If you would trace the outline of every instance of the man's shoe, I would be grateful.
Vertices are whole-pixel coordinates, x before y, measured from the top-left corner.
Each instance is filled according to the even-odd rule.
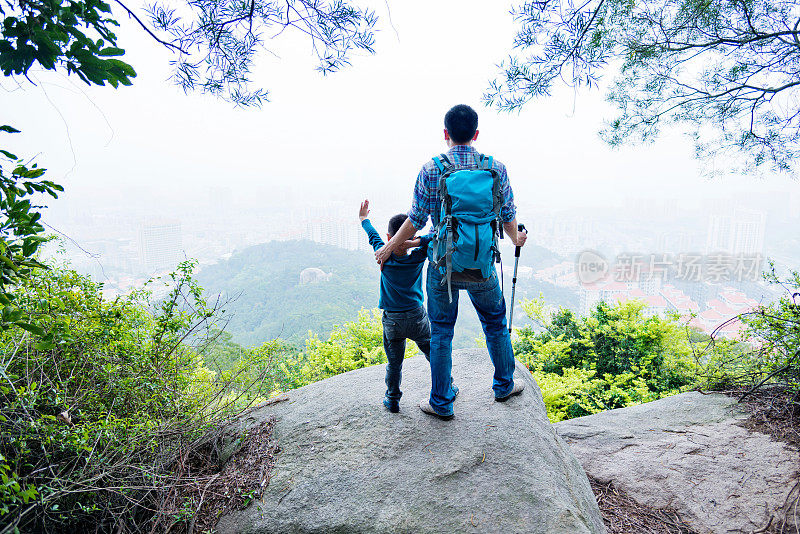
[[[518,381],[514,383],[514,385],[510,393],[502,397],[495,397],[495,401],[500,402],[505,402],[512,397],[520,395],[524,389],[524,383]]]
[[[420,409],[425,413],[439,418],[443,420],[449,420],[453,419],[454,415],[453,414],[445,415],[440,414],[434,410],[428,401],[424,400],[420,402]]]
[[[451,388],[454,394],[454,399],[458,397],[459,392],[459,388],[453,383],[451,383]]]
[[[386,408],[387,408],[389,412],[394,413],[399,413],[399,401],[395,399],[384,398],[383,403]]]

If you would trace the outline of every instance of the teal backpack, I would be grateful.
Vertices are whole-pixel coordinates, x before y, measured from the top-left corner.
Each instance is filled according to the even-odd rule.
[[[431,247],[431,261],[439,270],[448,286],[448,296],[452,303],[451,283],[454,272],[459,279],[459,274],[469,269],[480,271],[482,278],[490,278],[495,262],[501,261],[498,243],[502,230],[500,215],[503,199],[498,172],[492,168],[493,157],[475,154],[476,169],[458,169],[454,159],[443,154],[432,159],[441,173],[438,187],[441,206],[438,222],[434,221],[435,227]]]

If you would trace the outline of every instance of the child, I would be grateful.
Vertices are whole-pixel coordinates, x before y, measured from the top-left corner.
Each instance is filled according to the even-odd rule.
[[[408,241],[384,263],[381,273],[379,306],[383,311],[382,321],[384,346],[388,361],[385,380],[387,388],[383,403],[390,412],[395,413],[399,412],[399,400],[402,395],[400,388],[402,364],[405,354],[406,338],[414,341],[429,361],[431,329],[427,314],[423,305],[422,273],[427,254],[427,248],[430,241],[430,235]],[[384,242],[367,217],[369,211],[369,201],[365,200],[360,206],[359,217],[368,236],[370,244],[376,250],[384,246]],[[387,238],[391,238],[407,218],[406,214],[399,214],[392,217],[389,222]],[[407,249],[419,246],[409,254]]]

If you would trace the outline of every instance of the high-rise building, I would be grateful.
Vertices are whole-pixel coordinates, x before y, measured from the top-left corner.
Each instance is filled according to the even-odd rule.
[[[731,238],[733,233],[732,230],[733,221],[731,215],[712,214],[709,219],[708,228],[708,233],[706,247],[706,252],[719,251],[727,251],[731,248],[732,242]]]
[[[183,251],[181,223],[177,221],[159,221],[155,222],[148,222],[139,227],[139,253],[141,263],[147,272],[152,273],[175,268],[179,262],[185,259],[185,255]]]
[[[735,211],[736,230],[734,234],[733,247],[733,253],[756,255],[754,254],[763,254],[766,223],[766,214],[760,211],[740,209]]]
[[[710,216],[709,221],[706,248],[706,253],[725,252],[732,254],[759,255],[763,254],[765,230],[766,226],[766,214],[760,211],[743,208],[736,208],[731,212],[715,213]]]

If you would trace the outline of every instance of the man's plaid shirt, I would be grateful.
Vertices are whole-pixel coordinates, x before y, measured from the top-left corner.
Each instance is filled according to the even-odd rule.
[[[420,230],[426,226],[429,215],[434,225],[438,223],[441,207],[441,200],[438,192],[439,180],[441,173],[433,161],[429,160],[421,169],[416,182],[411,209],[408,215],[415,229]],[[504,203],[499,216],[503,222],[511,222],[516,216],[516,208],[514,204],[513,195],[504,165],[495,159],[492,166],[499,174]],[[465,145],[454,145],[447,153],[448,158],[455,161],[459,169],[478,168],[474,157],[478,153],[473,147]]]

